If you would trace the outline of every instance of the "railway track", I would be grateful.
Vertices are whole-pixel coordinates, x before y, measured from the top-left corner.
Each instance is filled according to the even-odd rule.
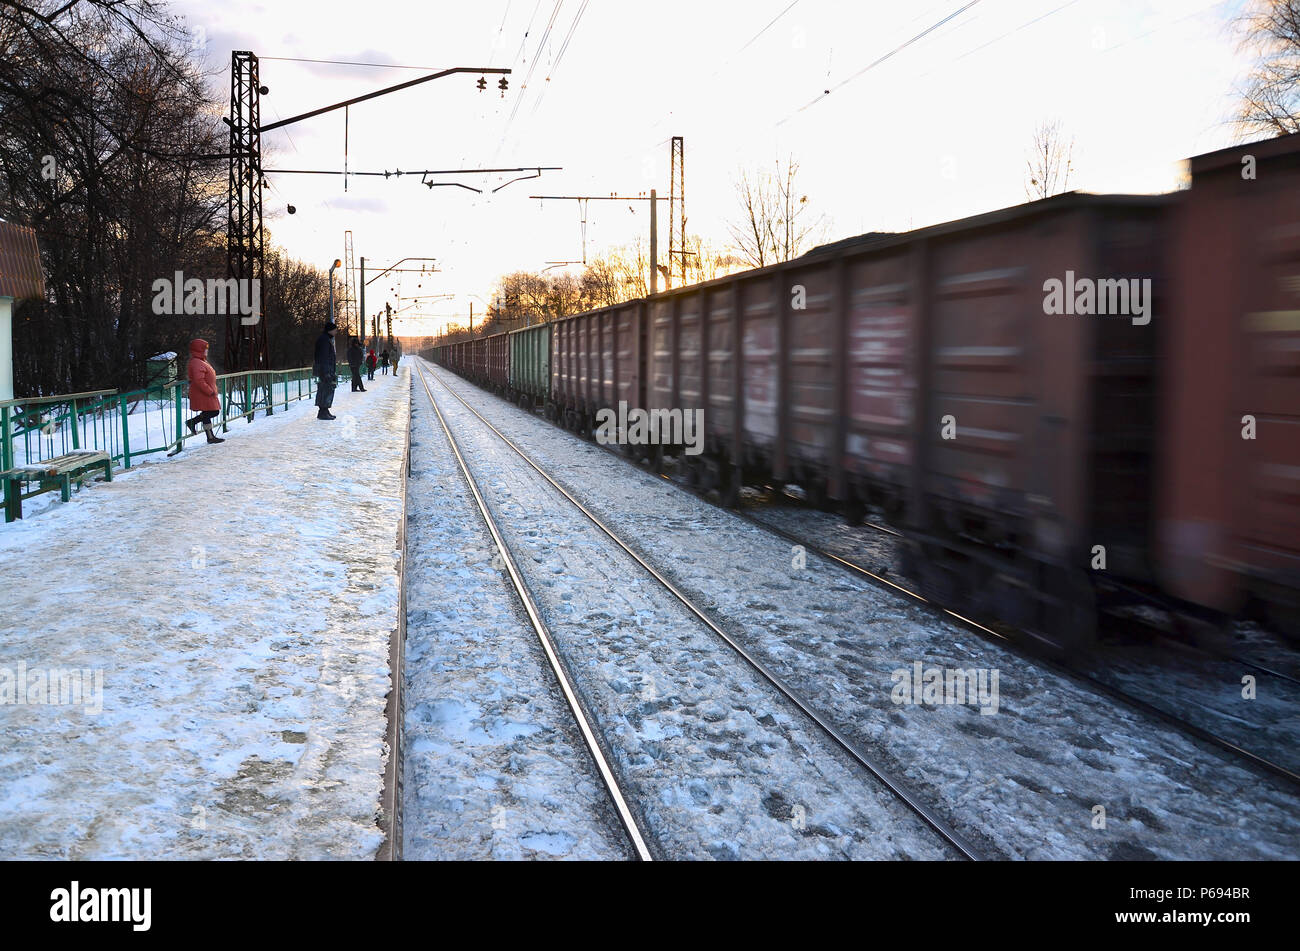
[[[947,822],[817,710],[813,705],[731,636],[684,592],[645,559],[618,533],[580,501],[464,399],[434,375],[435,382],[472,414],[512,452],[519,457],[602,533],[624,552],[705,627],[721,640],[826,736],[889,791],[950,847],[965,859],[978,860],[981,856]],[[464,475],[471,484],[471,489],[506,563],[517,591],[528,607],[529,616],[541,637],[545,626],[495,524],[442,415],[422,368],[417,367],[424,387],[452,444]],[[554,657],[554,645],[547,634],[547,658]],[[558,676],[561,668],[556,657],[552,662]],[[575,696],[571,702],[576,712],[580,707]]]
[[[945,619],[988,640],[993,640],[1029,656],[1061,675],[1084,681],[1092,688],[1147,715],[1155,717],[1178,728],[1189,735],[1238,757],[1257,769],[1300,786],[1300,773],[1267,757],[1253,752],[1157,705],[1136,696],[1095,675],[1029,647],[1026,640],[988,626],[939,604],[930,601],[920,594],[828,549],[809,538],[789,531],[742,510],[734,510],[737,516],[794,544],[800,545],[854,576],[864,578],[874,585],[903,595],[923,605]],[[1294,677],[1250,661],[1201,651],[1205,657],[1217,656],[1293,684],[1300,684]],[[880,533],[901,538],[901,534],[886,527],[863,523]],[[701,493],[668,479],[677,487],[703,498]]]
[[[500,555],[512,585],[523,606],[607,791],[634,853],[640,861],[653,860],[646,834],[640,825],[598,739],[595,728],[580,701],[558,654],[552,634],[542,618],[538,607],[522,577],[513,554],[505,541],[455,437],[447,423],[422,371],[417,364],[417,372],[430,403],[446,436],[461,473]]]
[[[741,519],[818,555],[850,574],[865,579],[876,587],[901,595],[986,640],[993,641],[1041,664],[1055,673],[1087,684],[1092,689],[1143,714],[1174,726],[1189,736],[1236,757],[1257,771],[1300,787],[1300,772],[1267,756],[1256,753],[1235,742],[1048,653],[1034,648],[1031,638],[1017,636],[1015,632],[991,627],[947,607],[930,601],[920,594],[828,549],[810,538],[793,533],[740,509],[730,509]],[[1300,679],[1266,665],[1235,656],[1229,657],[1198,648],[1204,656],[1228,660],[1285,683],[1300,685]],[[660,478],[677,488],[713,504],[705,492],[660,473]],[[901,538],[901,534],[892,529],[867,522],[866,526],[884,535]],[[626,462],[627,458],[611,447],[600,447],[611,455]],[[585,513],[613,538],[612,533],[584,508]],[[750,662],[755,663],[741,648],[719,631]],[[542,474],[581,508],[563,488]],[[625,546],[630,554],[640,562],[640,557]]]

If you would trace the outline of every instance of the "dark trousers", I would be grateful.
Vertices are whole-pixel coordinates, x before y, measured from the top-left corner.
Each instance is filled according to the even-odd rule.
[[[351,366],[351,388],[353,392],[364,389],[360,373],[360,366]]]
[[[332,404],[336,383],[336,378],[332,376],[318,378],[318,388],[315,403],[320,409],[328,411]]]
[[[368,381],[374,381],[375,367],[372,365],[368,365]]]

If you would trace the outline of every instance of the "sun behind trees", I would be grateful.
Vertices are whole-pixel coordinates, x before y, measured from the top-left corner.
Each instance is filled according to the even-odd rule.
[[[493,304],[487,315],[474,324],[473,336],[478,337],[561,318],[647,296],[649,284],[649,256],[647,243],[639,238],[632,244],[610,248],[588,261],[579,274],[554,271],[516,271],[499,277],[493,289]],[[745,268],[747,264],[729,249],[712,244],[699,235],[687,235],[686,285],[708,281]],[[468,325],[451,325],[441,338],[442,342],[454,342],[471,336]],[[676,267],[671,278],[661,272],[660,288],[682,286]]]

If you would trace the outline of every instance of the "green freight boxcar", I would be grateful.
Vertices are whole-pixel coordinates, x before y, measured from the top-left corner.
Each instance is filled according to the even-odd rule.
[[[511,395],[521,406],[529,408],[536,406],[538,401],[544,403],[549,399],[551,372],[551,327],[549,323],[543,323],[509,333],[510,351],[509,381]]]

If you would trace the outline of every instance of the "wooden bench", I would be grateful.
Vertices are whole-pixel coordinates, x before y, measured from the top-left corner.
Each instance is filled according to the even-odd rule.
[[[0,488],[4,489],[6,523],[22,518],[22,500],[56,489],[60,490],[62,501],[69,502],[72,484],[80,485],[84,480],[97,474],[101,469],[105,480],[112,482],[112,459],[106,452],[82,450],[5,471],[0,473]],[[39,488],[24,493],[23,485],[36,483]]]

